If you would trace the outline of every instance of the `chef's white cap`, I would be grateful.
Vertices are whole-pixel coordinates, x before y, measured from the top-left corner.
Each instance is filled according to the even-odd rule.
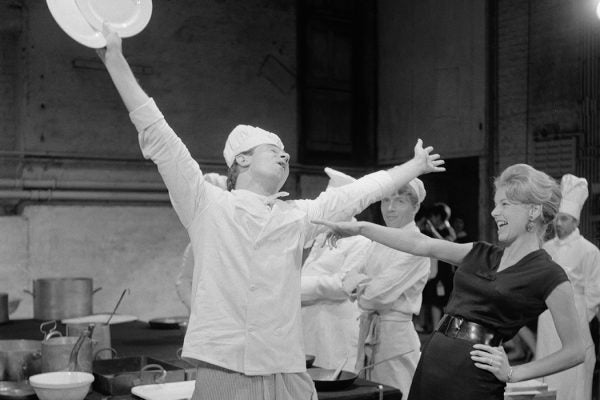
[[[356,181],[356,179],[344,173],[328,167],[325,167],[324,171],[328,175],[330,179],[329,178],[328,188],[344,186],[345,185]]]
[[[224,158],[229,168],[234,162],[236,156],[259,145],[266,144],[271,144],[276,146],[283,150],[284,146],[279,137],[275,134],[262,129],[258,127],[254,127],[246,125],[238,125],[232,130],[227,139],[223,152]]]
[[[562,199],[559,208],[559,212],[569,214],[579,221],[581,210],[588,196],[588,184],[586,178],[579,178],[570,174],[565,174],[561,180],[561,187]]]
[[[409,182],[409,184],[416,194],[420,205],[420,203],[422,203],[426,196],[426,191],[423,183],[420,179],[416,178],[415,178]]]

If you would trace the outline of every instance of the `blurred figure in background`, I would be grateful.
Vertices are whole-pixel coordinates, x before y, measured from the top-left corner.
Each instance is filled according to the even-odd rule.
[[[573,286],[579,323],[586,352],[584,363],[570,369],[543,378],[549,387],[557,390],[557,400],[590,400],[592,395],[592,387],[593,373],[596,359],[594,346],[588,325],[597,312],[600,301],[600,250],[580,234],[578,227],[581,210],[588,195],[588,185],[585,179],[566,174],[562,177],[561,184],[562,198],[558,214],[554,223],[556,237],[545,243],[543,247],[566,272]],[[542,358],[560,349],[562,343],[556,331],[551,314],[547,311],[539,316],[538,328],[536,358]]]
[[[344,292],[344,285],[353,287],[366,280],[366,276],[356,276],[348,277],[348,273],[363,260],[367,249],[372,241],[359,236],[339,240],[336,247],[331,247],[325,244],[325,234],[320,234],[315,239],[309,254],[304,263],[301,274],[301,291],[302,317],[305,352],[315,356],[315,365],[326,369],[335,369],[345,360],[349,361],[348,366],[357,358],[358,329],[358,319],[360,311],[356,303],[349,300],[350,293]],[[355,178],[330,168],[324,168],[330,179],[327,189],[341,186],[353,182]],[[351,279],[359,280],[350,282]]]

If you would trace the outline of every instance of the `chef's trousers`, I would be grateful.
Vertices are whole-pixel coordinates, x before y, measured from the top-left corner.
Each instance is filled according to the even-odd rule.
[[[192,400],[318,400],[313,381],[307,373],[281,373],[266,375],[249,376],[235,371],[225,369],[208,363],[200,362],[197,370],[196,383]]]

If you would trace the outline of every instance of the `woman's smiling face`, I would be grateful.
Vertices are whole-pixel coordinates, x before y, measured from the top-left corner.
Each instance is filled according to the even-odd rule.
[[[529,220],[530,208],[527,204],[521,203],[507,198],[505,188],[500,187],[497,190],[494,197],[495,206],[491,213],[497,225],[498,241],[509,244],[515,241],[518,237],[527,232],[526,227]]]

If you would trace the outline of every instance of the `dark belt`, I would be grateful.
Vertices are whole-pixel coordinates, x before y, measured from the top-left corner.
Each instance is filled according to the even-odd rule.
[[[462,339],[474,343],[485,344],[491,346],[498,346],[503,343],[503,338],[496,332],[477,323],[466,320],[461,317],[457,317],[445,314],[442,318],[436,330],[448,337]]]

